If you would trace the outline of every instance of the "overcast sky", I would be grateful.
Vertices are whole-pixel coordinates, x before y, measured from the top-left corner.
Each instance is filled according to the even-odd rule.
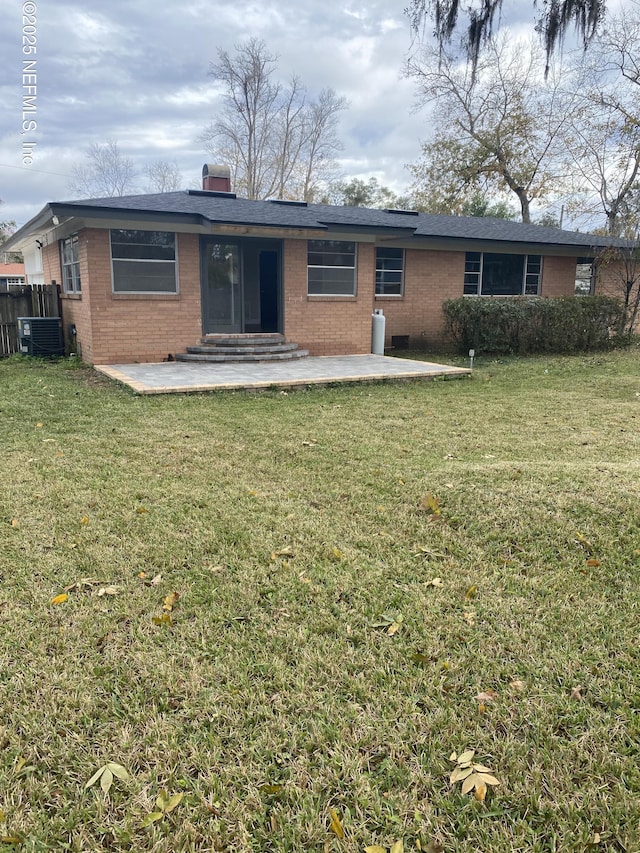
[[[428,116],[413,112],[413,83],[400,75],[412,40],[404,10],[406,0],[211,0],[29,0],[18,2],[2,0],[2,28],[0,32],[0,177],[0,219],[13,219],[19,226],[36,214],[46,202],[74,198],[68,186],[73,163],[82,162],[89,144],[113,139],[140,170],[150,160],[177,160],[186,186],[198,181],[207,153],[197,139],[204,126],[214,118],[220,96],[207,73],[220,48],[228,50],[254,36],[264,40],[269,50],[279,56],[279,74],[283,80],[297,73],[313,97],[326,86],[347,98],[351,106],[341,117],[340,134],[344,147],[339,163],[345,177],[375,178],[398,192],[410,184],[405,164],[419,158],[421,141],[428,133]],[[533,0],[504,0],[503,18],[516,33],[531,32]],[[35,96],[35,112],[23,116],[23,96],[35,93],[23,89],[23,60],[36,59]],[[36,42],[36,55],[23,54],[23,39]],[[23,120],[37,121],[37,130],[21,134]],[[35,143],[31,161],[23,150],[23,143]],[[35,33],[23,14],[35,11]]]

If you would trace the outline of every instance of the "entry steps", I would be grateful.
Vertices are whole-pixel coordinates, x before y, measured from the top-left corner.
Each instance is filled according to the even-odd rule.
[[[187,347],[187,352],[176,354],[176,361],[215,363],[287,361],[306,357],[310,352],[298,348],[298,344],[289,341],[280,333],[248,333],[246,334],[208,334],[203,337],[199,345]]]

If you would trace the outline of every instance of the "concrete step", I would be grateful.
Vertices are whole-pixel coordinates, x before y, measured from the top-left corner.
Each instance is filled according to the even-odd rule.
[[[201,338],[201,343],[205,345],[212,344],[218,346],[241,346],[272,345],[286,343],[285,337],[280,333],[250,333],[248,334],[210,334],[206,335]]]
[[[200,353],[207,354],[235,355],[265,353],[265,354],[287,352],[293,351],[297,349],[297,344],[293,343],[271,343],[259,344],[254,341],[250,344],[241,346],[228,344],[223,344],[202,339],[203,343],[198,346],[193,346],[187,347],[187,352],[194,354]]]
[[[303,358],[309,355],[308,350],[295,349],[286,352],[276,353],[268,353],[226,354],[208,350],[202,353],[198,352],[194,353],[190,351],[184,353],[180,353],[175,356],[176,361],[186,362],[188,361],[206,363],[241,363],[254,362],[285,361]],[[188,348],[189,351],[195,348]]]

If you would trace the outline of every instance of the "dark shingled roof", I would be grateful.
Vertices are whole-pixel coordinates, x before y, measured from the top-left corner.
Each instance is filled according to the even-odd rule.
[[[461,217],[355,207],[308,204],[300,202],[260,201],[237,198],[232,194],[188,190],[175,192],[49,203],[50,214],[86,216],[100,212],[102,218],[111,214],[152,214],[189,219],[195,222],[229,224],[282,228],[383,233],[389,237],[396,236],[401,239],[450,240],[530,244],[549,246],[582,248],[584,254],[593,249],[610,245],[623,245],[627,242],[617,239],[487,217]],[[31,225],[45,213],[46,207],[41,214],[17,232],[11,240],[28,235]]]

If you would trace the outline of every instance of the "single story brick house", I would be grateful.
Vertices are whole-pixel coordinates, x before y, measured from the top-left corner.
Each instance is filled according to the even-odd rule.
[[[29,265],[42,268],[44,280],[61,284],[64,333],[75,337],[78,354],[89,364],[163,361],[176,356],[208,334],[281,333],[315,355],[370,353],[373,311],[381,308],[386,318],[386,344],[405,342],[434,350],[444,345],[442,306],[443,299],[468,295],[556,297],[575,294],[576,266],[587,264],[610,239],[492,218],[467,218],[403,211],[322,205],[280,200],[257,201],[238,198],[230,189],[227,169],[204,165],[203,189],[66,202],[52,202],[10,238],[6,250],[22,250]]]

